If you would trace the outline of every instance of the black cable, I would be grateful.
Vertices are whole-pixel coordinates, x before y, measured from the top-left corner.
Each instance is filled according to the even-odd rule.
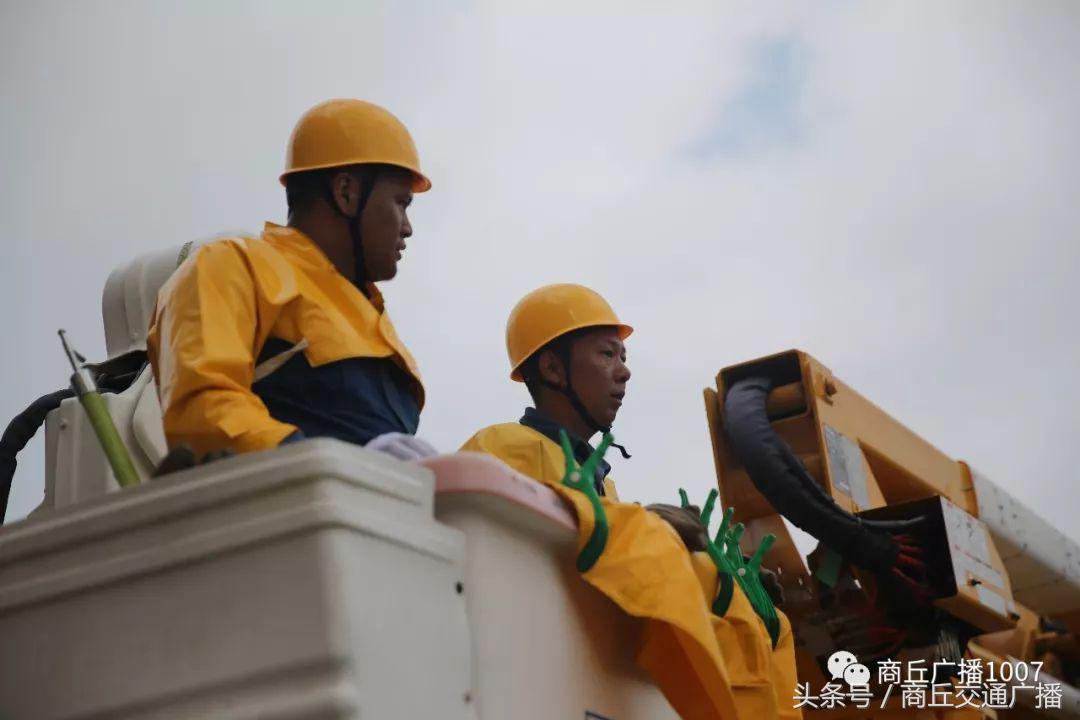
[[[769,377],[751,377],[736,382],[728,391],[725,401],[726,431],[735,454],[743,464],[755,486],[779,513],[854,564],[881,574],[893,570],[900,548],[891,533],[909,528],[919,521],[868,521],[855,516],[839,507],[810,474],[792,450],[771,427],[766,411],[766,398],[774,383]]]
[[[11,421],[0,439],[0,525],[5,517],[14,474],[17,466],[16,456],[32,438],[44,422],[48,413],[57,408],[62,401],[76,395],[69,387],[48,394],[37,399]]]

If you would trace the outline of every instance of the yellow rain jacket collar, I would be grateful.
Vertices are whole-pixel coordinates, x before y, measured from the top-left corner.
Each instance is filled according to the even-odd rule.
[[[518,472],[548,485],[560,485],[564,472],[564,459],[560,445],[532,427],[519,423],[504,423],[487,427],[478,432],[463,445],[461,450],[480,452],[497,457]],[[614,481],[610,476],[603,479],[604,497],[617,500],[618,496]]]
[[[563,427],[553,420],[535,408],[528,407],[518,422],[522,425],[538,432],[558,446],[559,440],[559,430],[565,430],[570,441],[577,462],[583,465],[592,454],[595,448],[568,429]],[[606,487],[604,482],[610,471],[610,465],[605,461],[601,459],[597,466],[594,484],[599,495],[606,495]]]
[[[268,221],[264,224],[263,237],[283,253],[292,259],[297,267],[310,273],[325,274],[340,274],[336,267],[322,249],[301,231],[295,228],[279,225]],[[384,309],[384,302],[382,294],[373,282],[365,282],[361,294],[365,296],[376,310],[381,314]]]

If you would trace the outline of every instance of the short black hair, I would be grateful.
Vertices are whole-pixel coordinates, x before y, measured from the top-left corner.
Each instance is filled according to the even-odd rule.
[[[363,182],[372,182],[381,175],[395,172],[413,175],[409,170],[393,165],[370,163],[310,170],[287,175],[285,179],[286,198],[289,213],[307,210],[318,198],[332,204],[332,195],[331,184],[334,177],[341,172],[354,174]]]
[[[538,399],[537,395],[543,383],[539,369],[539,359],[544,352],[551,351],[565,363],[569,362],[571,348],[576,339],[589,332],[598,329],[592,325],[588,327],[575,329],[557,337],[544,345],[527,358],[520,366],[520,372],[527,390],[535,403]]]
[[[317,199],[321,198],[328,201],[330,196],[330,184],[333,176],[343,168],[327,168],[294,173],[285,177],[285,185],[287,205],[290,214],[308,209]]]

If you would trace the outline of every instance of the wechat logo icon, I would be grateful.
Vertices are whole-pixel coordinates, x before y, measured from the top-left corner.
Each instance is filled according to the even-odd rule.
[[[866,665],[859,663],[855,655],[848,651],[840,650],[833,653],[827,661],[827,667],[833,679],[843,679],[850,687],[869,685],[870,671]]]

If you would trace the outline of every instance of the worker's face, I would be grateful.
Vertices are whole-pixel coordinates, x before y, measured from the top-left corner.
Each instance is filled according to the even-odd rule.
[[[388,171],[380,173],[362,214],[361,221],[364,261],[369,280],[374,281],[388,280],[396,276],[398,264],[406,247],[405,240],[411,236],[412,230],[407,214],[407,209],[412,201],[413,194],[411,189],[412,177],[407,171]]]
[[[612,425],[624,399],[627,384],[631,374],[626,362],[626,349],[615,328],[605,327],[585,333],[575,339],[571,353],[571,380],[574,390],[589,413],[597,422],[606,427]]]

